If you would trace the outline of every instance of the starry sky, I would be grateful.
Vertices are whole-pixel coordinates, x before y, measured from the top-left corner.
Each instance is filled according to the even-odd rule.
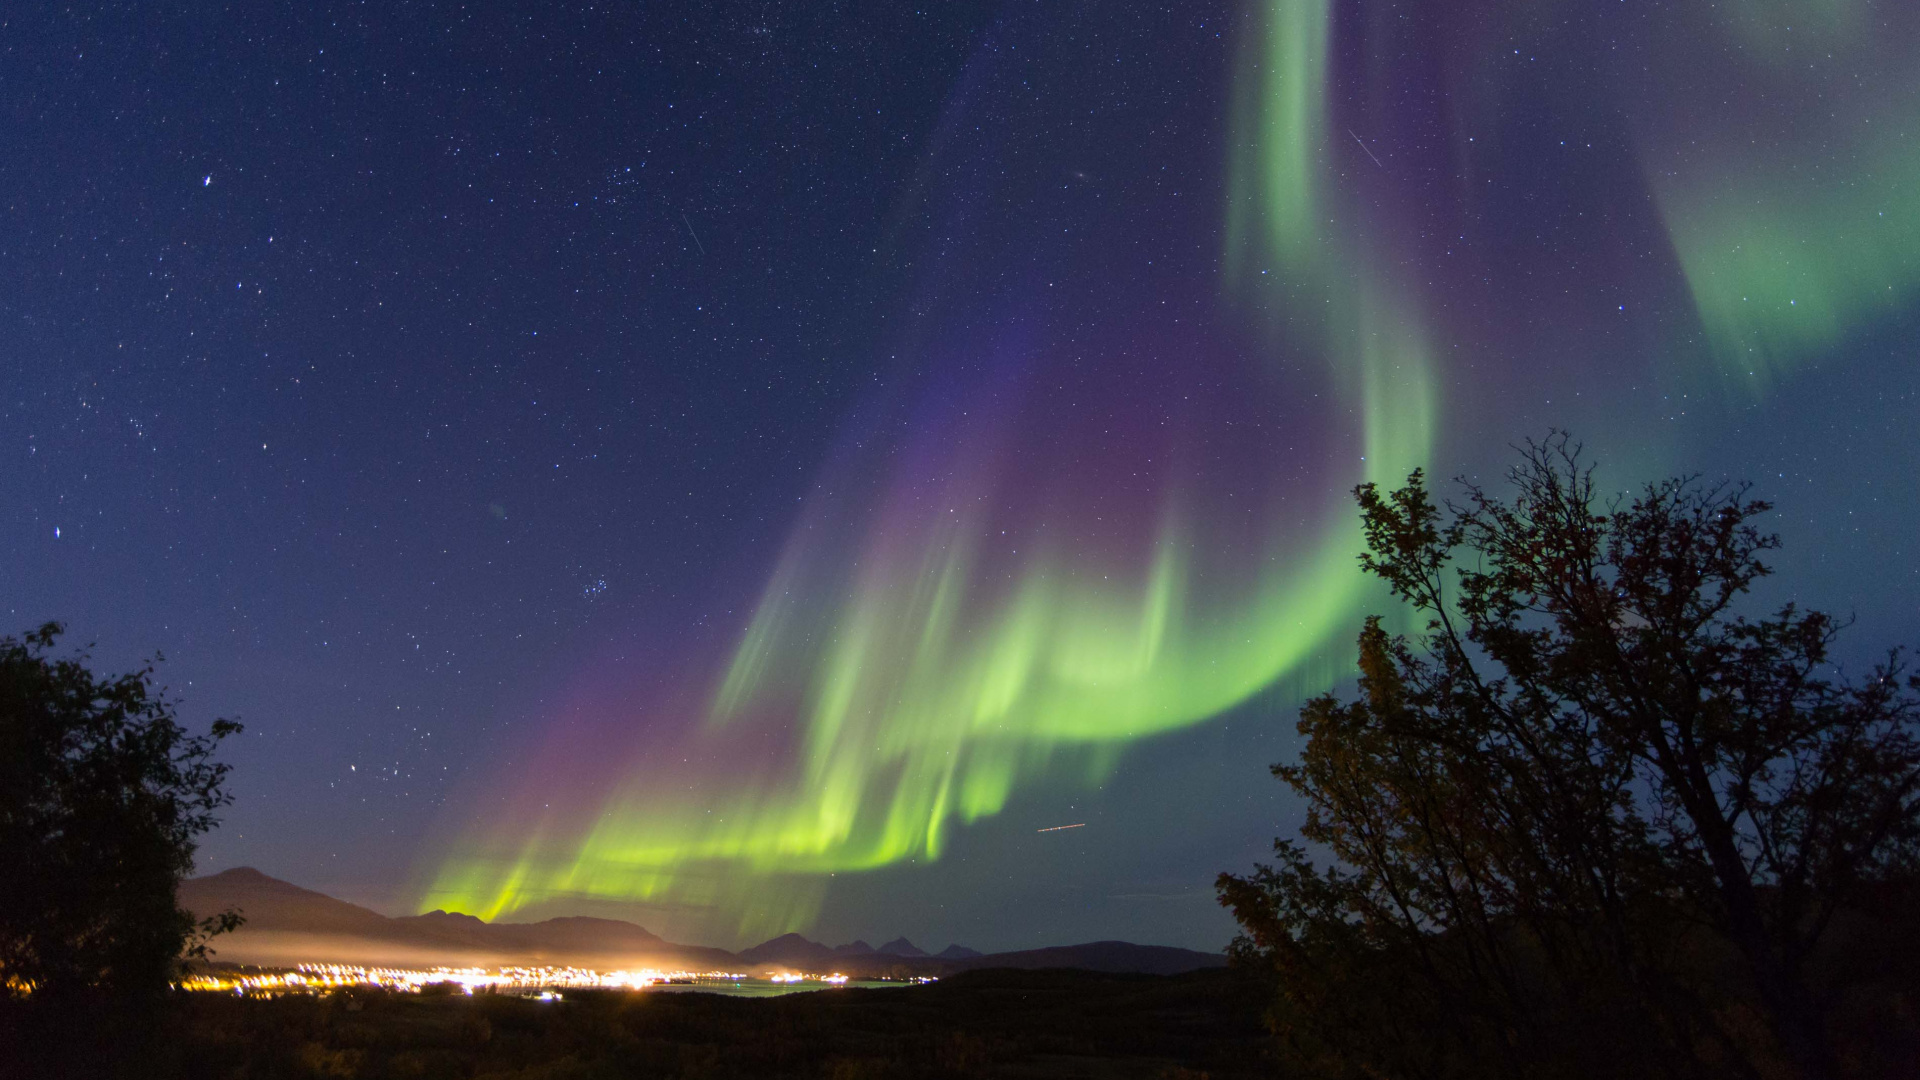
[[[1915,636],[1920,480],[1920,9],[1870,0],[1648,5],[1573,2],[863,3],[20,5],[0,14],[0,600],[11,633],[57,618],[111,670],[155,654],[190,723],[237,714],[232,807],[200,853],[202,871],[245,865],[393,913],[445,907],[508,920],[574,913],[626,916],[674,939],[737,947],[780,932],[998,949],[1108,938],[1218,948],[1233,932],[1209,883],[1250,863],[1300,816],[1264,767],[1292,753],[1298,702],[1343,681],[1362,616],[1388,606],[1356,571],[1351,486],[1427,470],[1494,480],[1516,441],[1571,428],[1619,490],[1672,471],[1756,481],[1787,544],[1758,602],[1800,601],[1851,614],[1850,660]]]

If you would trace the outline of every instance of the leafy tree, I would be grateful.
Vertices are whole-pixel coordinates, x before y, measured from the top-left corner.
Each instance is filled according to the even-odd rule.
[[[206,955],[208,938],[240,923],[234,912],[197,922],[176,904],[176,886],[191,867],[197,837],[215,825],[215,812],[231,799],[223,786],[230,767],[212,760],[217,742],[242,729],[231,720],[215,720],[207,735],[190,735],[175,718],[174,704],[153,686],[153,666],[109,679],[89,672],[84,654],[61,660],[48,655],[63,627],[51,622],[19,639],[0,637],[0,987],[12,996],[70,1012],[139,1005],[165,993],[180,958]]]
[[[1920,681],[1907,678],[1897,651],[1855,683],[1839,677],[1828,658],[1840,623],[1791,605],[1760,619],[1736,611],[1779,541],[1754,523],[1771,508],[1747,490],[1677,477],[1603,505],[1577,447],[1559,434],[1525,449],[1506,500],[1467,484],[1461,502],[1436,507],[1419,472],[1399,491],[1356,488],[1368,549],[1361,565],[1428,620],[1417,638],[1391,637],[1371,618],[1360,636],[1358,699],[1317,698],[1301,710],[1302,758],[1273,768],[1308,804],[1301,841],[1276,841],[1277,863],[1217,883],[1243,929],[1235,958],[1273,979],[1271,1020],[1294,1062],[1335,1076],[1840,1075],[1831,1035],[1833,931],[1880,889],[1912,880],[1920,844]]]

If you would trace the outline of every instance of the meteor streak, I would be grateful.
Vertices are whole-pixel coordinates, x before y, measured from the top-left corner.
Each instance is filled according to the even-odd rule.
[[[1085,822],[1038,829],[1037,832],[1042,833],[1085,827]]]
[[[1356,142],[1371,160],[1379,167],[1384,168],[1384,166],[1360,137],[1349,128],[1349,134],[1354,138]]]

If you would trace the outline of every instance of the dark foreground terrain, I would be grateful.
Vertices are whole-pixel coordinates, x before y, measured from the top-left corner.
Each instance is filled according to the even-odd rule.
[[[985,970],[914,988],[827,990],[759,1000],[688,993],[580,992],[551,1003],[500,995],[440,996],[374,992],[252,1000],[204,993],[183,1001],[169,1049],[146,1059],[144,1074],[224,1078],[489,1078],[493,1080],[568,1080],[604,1077],[801,1077],[812,1078],[963,1077],[1216,1078],[1261,1075],[1264,1042],[1257,1022],[1228,971],[1212,970],[1177,976],[1120,975],[1058,970]]]

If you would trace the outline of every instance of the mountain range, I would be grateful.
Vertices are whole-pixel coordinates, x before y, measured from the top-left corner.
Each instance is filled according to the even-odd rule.
[[[786,934],[739,952],[668,942],[633,922],[568,916],[532,923],[489,922],[470,915],[440,911],[395,918],[273,878],[253,868],[238,868],[182,882],[178,902],[198,917],[237,908],[247,920],[242,929],[215,939],[216,960],[273,967],[325,962],[378,966],[457,966],[566,965],[611,970],[646,968],[692,970],[838,972],[850,975],[938,976],[975,968],[1077,968],[1094,971],[1169,974],[1224,965],[1224,956],[1183,949],[1109,941],[985,955],[956,944],[932,956],[901,936],[876,948],[860,940],[833,948],[797,934]]]

